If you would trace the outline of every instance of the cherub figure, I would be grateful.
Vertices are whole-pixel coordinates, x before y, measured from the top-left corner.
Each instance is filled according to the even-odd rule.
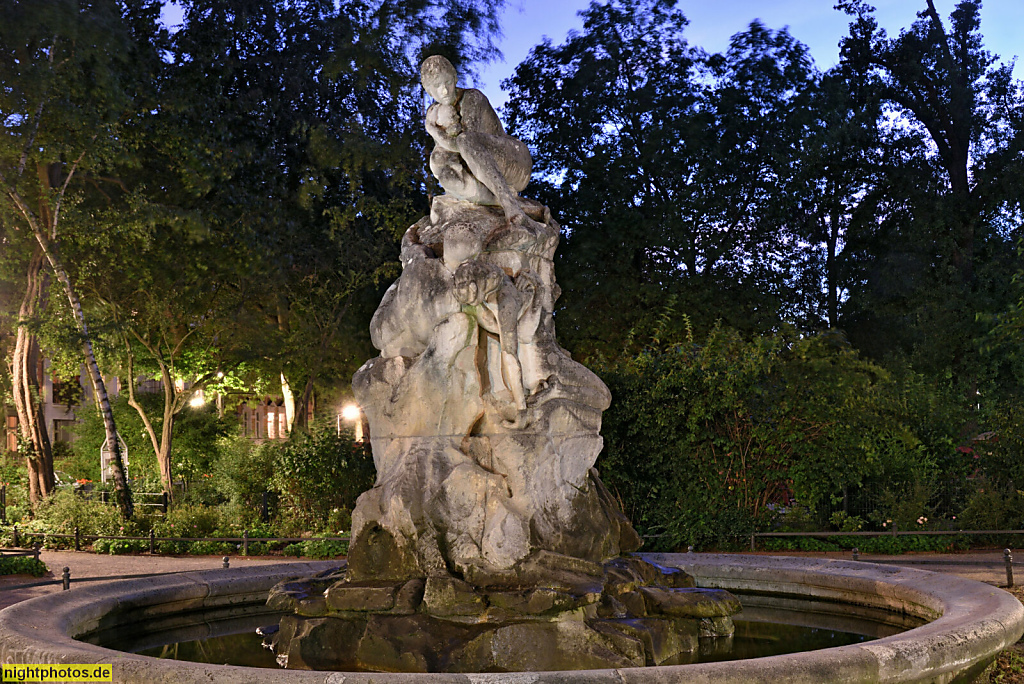
[[[501,268],[477,259],[464,261],[456,270],[454,276],[454,296],[463,306],[463,310],[470,309],[483,329],[498,336],[501,350],[501,361],[502,379],[511,392],[516,412],[516,418],[505,422],[508,427],[520,428],[525,425],[527,406],[522,367],[518,355],[519,340],[518,335],[519,318],[524,307],[523,296],[512,279]]]
[[[532,160],[527,146],[521,141],[507,134],[485,95],[480,90],[457,88],[457,71],[446,58],[436,55],[427,58],[421,65],[421,79],[423,87],[436,101],[427,111],[426,128],[436,144],[430,158],[430,169],[446,192],[460,199],[480,204],[501,206],[510,224],[527,227],[532,223],[518,203],[518,195],[528,184],[532,167]]]

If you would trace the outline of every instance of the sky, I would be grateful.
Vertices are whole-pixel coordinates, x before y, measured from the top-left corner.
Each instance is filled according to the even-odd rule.
[[[788,26],[791,34],[806,45],[819,68],[828,69],[838,61],[838,43],[847,31],[849,17],[833,8],[836,0],[677,0],[677,5],[691,22],[684,33],[689,43],[711,52],[720,52],[727,49],[731,35],[744,31],[756,17],[772,30]],[[498,43],[505,59],[485,66],[480,75],[484,91],[496,108],[507,100],[500,88],[500,81],[511,76],[518,64],[525,59],[531,48],[546,37],[557,45],[564,42],[569,30],[582,30],[582,20],[576,13],[590,5],[589,0],[509,0],[502,17],[504,38]],[[1024,55],[1024,0],[983,0],[981,29],[987,49],[1008,61],[1015,55]],[[916,12],[926,7],[925,0],[868,0],[875,8],[879,25],[893,35],[916,20]],[[935,0],[936,8],[948,26],[948,17],[957,0]],[[1017,78],[1024,78],[1024,59],[1014,70]]]
[[[684,33],[689,43],[712,53],[726,50],[731,36],[746,29],[755,18],[773,30],[788,26],[791,34],[810,48],[810,53],[820,69],[826,70],[838,62],[838,43],[847,31],[849,17],[833,8],[836,0],[677,0],[677,5],[691,22]],[[500,82],[512,75],[517,65],[525,59],[533,46],[548,38],[556,45],[565,42],[568,32],[582,30],[582,20],[577,13],[589,5],[589,0],[508,0],[501,18],[504,36],[498,43],[504,58],[481,67],[479,86],[497,109],[507,100],[500,87]],[[981,29],[987,49],[1008,61],[1024,52],[1024,0],[983,0]],[[925,0],[870,0],[879,23],[892,36],[915,21],[917,12],[926,6]],[[948,17],[958,0],[935,0],[936,7],[948,27]],[[180,10],[169,6],[163,14],[169,26],[180,22]],[[1015,68],[1016,78],[1024,78],[1024,58]]]

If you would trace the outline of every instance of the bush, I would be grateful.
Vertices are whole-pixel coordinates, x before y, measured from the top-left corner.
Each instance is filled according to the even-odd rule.
[[[349,543],[346,541],[332,541],[324,539],[313,538],[301,543],[302,556],[315,559],[330,559],[347,554]]]
[[[238,545],[228,542],[201,541],[192,542],[189,548],[189,553],[193,555],[224,555],[233,553],[238,550]]]
[[[321,426],[306,434],[298,434],[280,447],[275,464],[275,482],[285,504],[289,506],[296,521],[307,530],[322,530],[342,510],[352,510],[358,496],[374,484],[375,470],[369,445],[354,442],[351,433],[343,432],[340,436],[333,426]]]
[[[948,405],[913,373],[895,375],[859,356],[836,332],[803,338],[787,331],[746,341],[734,332],[716,327],[703,344],[688,342],[647,351],[599,369],[616,399],[604,417],[605,449],[598,464],[607,485],[620,496],[626,513],[643,534],[663,534],[653,545],[666,550],[688,545],[728,547],[750,532],[769,529],[794,496],[805,505],[820,529],[845,491],[855,491],[871,479],[893,482],[930,482],[936,478],[938,453],[952,450],[959,422],[940,428],[908,416],[908,406]],[[891,488],[893,502],[907,502],[900,516],[922,516],[928,492],[908,499],[906,488]]]
[[[278,446],[271,443],[256,444],[241,435],[221,440],[219,450],[222,456],[213,467],[214,481],[216,487],[225,498],[237,504],[254,518],[262,503],[262,495],[273,488],[273,480],[275,461],[278,455]]]
[[[189,504],[180,504],[171,508],[166,516],[156,521],[153,528],[157,537],[201,537],[222,536],[214,534],[221,525],[221,513],[218,508]]]
[[[44,575],[48,572],[47,566],[41,561],[33,557],[23,556],[4,556],[0,558],[0,575],[27,574],[36,577],[40,577]]]
[[[92,548],[95,553],[102,554],[118,555],[143,552],[149,550],[149,544],[147,540],[102,539],[98,539],[93,542]]]

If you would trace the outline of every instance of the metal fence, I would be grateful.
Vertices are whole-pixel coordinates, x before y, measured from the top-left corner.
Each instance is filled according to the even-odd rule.
[[[33,538],[74,539],[74,551],[80,551],[84,542],[103,540],[149,541],[149,553],[156,555],[158,542],[218,542],[239,544],[243,555],[249,555],[249,543],[300,543],[310,541],[350,541],[350,535],[327,537],[250,537],[247,530],[239,537],[159,537],[151,530],[149,536],[97,535],[81,534],[79,527],[75,527],[74,534],[19,530],[17,524],[12,527],[12,547],[20,547],[22,542]],[[36,557],[38,557],[38,547],[36,547]]]

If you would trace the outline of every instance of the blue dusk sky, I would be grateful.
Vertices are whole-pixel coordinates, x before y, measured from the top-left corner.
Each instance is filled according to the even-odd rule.
[[[731,36],[745,29],[756,18],[772,29],[788,26],[791,34],[810,48],[811,55],[820,69],[826,70],[838,62],[838,43],[847,31],[849,17],[834,9],[835,0],[678,0],[678,6],[690,21],[685,33],[689,43],[703,48],[709,52],[721,52],[727,48]],[[507,101],[499,83],[511,75],[533,46],[548,38],[556,45],[565,42],[568,32],[582,30],[582,20],[577,13],[591,4],[588,0],[509,0],[501,16],[503,36],[498,43],[504,58],[483,66],[480,70],[480,82],[474,84],[486,93],[496,108]],[[1008,62],[1024,51],[1024,0],[984,0],[981,27],[987,49]],[[880,26],[894,36],[914,21],[917,13],[926,6],[925,0],[872,0]],[[164,10],[164,19],[170,27],[180,22],[181,9],[169,4]],[[936,7],[945,22],[956,4],[956,0],[935,0]],[[1024,67],[1017,65],[1015,75],[1021,79]]]
[[[849,17],[834,8],[835,0],[678,0],[677,5],[691,22],[684,33],[691,45],[699,46],[712,53],[726,50],[731,36],[744,30],[755,18],[774,30],[788,25],[791,34],[806,45],[819,68],[828,69],[838,61],[838,43],[847,32]],[[505,96],[500,90],[500,81],[512,75],[517,65],[525,59],[531,48],[546,37],[557,45],[564,42],[569,30],[582,30],[582,20],[577,13],[590,5],[589,0],[509,0],[502,16],[504,38],[498,44],[505,58],[481,69],[482,88],[496,107],[505,102]],[[985,0],[982,9],[982,31],[987,49],[1008,61],[1024,52],[1024,0]],[[881,27],[894,36],[916,19],[916,13],[927,6],[925,0],[869,0]],[[935,0],[936,7],[945,22],[956,4],[956,0]],[[1022,67],[1018,64],[1014,73],[1019,79],[1022,75]]]

